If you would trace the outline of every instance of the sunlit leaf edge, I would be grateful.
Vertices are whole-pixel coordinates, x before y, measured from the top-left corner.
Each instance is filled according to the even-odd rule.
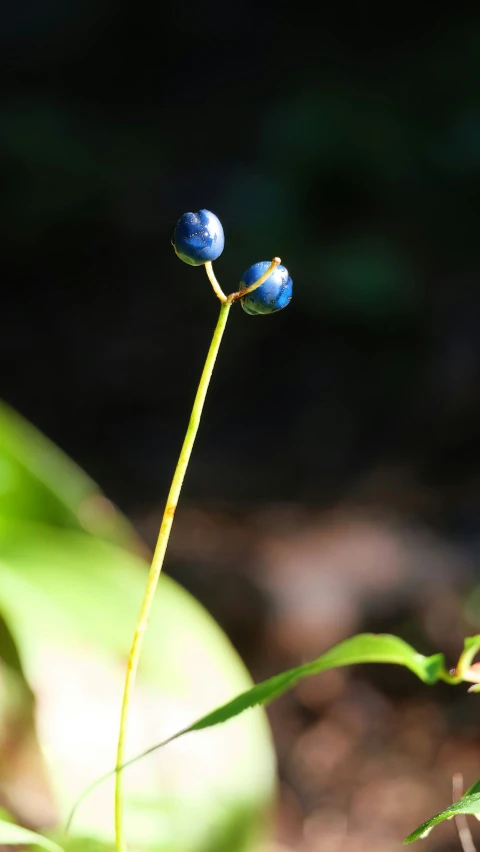
[[[409,844],[419,839],[424,839],[436,825],[444,821],[452,818],[458,814],[475,814],[480,813],[480,792],[472,795],[466,795],[462,798],[428,820],[421,825],[404,840],[404,844]]]
[[[474,794],[480,794],[480,780],[477,780],[464,794],[462,798],[473,795]]]

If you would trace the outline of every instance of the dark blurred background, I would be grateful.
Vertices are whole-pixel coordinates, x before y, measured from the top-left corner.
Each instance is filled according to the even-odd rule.
[[[480,628],[470,592],[478,578],[480,534],[480,290],[479,286],[480,110],[480,12],[472,3],[430,10],[429,5],[380,9],[364,4],[218,3],[163,6],[28,0],[3,9],[0,44],[3,60],[0,132],[3,281],[0,320],[1,396],[77,460],[152,544],[218,308],[205,274],[178,261],[169,242],[177,219],[187,210],[212,209],[225,225],[226,249],[214,268],[228,293],[251,263],[279,254],[294,280],[294,297],[288,310],[269,317],[249,317],[238,307],[232,314],[186,482],[167,570],[197,594],[228,632],[256,677],[308,656],[359,628],[398,630],[424,650],[458,651],[463,632]],[[280,840],[307,843],[328,833],[308,795],[288,773],[289,743],[322,712],[324,698],[305,698],[278,718],[296,719],[278,737],[290,821]],[[368,695],[402,697],[412,686],[408,675],[376,682],[372,673]]]

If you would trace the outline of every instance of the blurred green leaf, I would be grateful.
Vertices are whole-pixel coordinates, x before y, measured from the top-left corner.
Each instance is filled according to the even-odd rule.
[[[11,815],[5,808],[1,807],[0,808],[0,821],[3,822],[11,823],[15,823],[14,819]]]
[[[6,821],[0,820],[0,844],[9,845],[34,846],[39,846],[51,852],[64,852],[61,847],[47,838],[30,830]]]
[[[469,665],[476,654],[480,649],[480,633],[471,637],[465,638],[464,643],[464,653],[469,655],[468,660]]]
[[[480,635],[476,635],[472,637],[467,637],[464,641],[464,649],[459,659],[456,669],[457,676],[461,677],[467,672],[480,648]]]
[[[138,541],[127,522],[116,512],[103,524],[102,507],[108,503],[96,485],[37,431],[2,404],[0,411],[0,615],[12,647],[36,696],[36,725],[62,823],[80,790],[114,762],[120,700],[128,651],[148,572],[148,562],[139,555]],[[228,849],[238,852],[254,847],[263,835],[275,787],[275,756],[266,718],[260,711],[211,740],[192,742],[186,752],[169,750],[158,767],[154,762],[128,777],[126,827],[132,840],[141,836],[144,849],[195,852],[217,848],[242,813],[243,833],[230,832]],[[143,649],[130,736],[130,754],[140,750],[159,734],[167,733],[251,685],[248,673],[219,626],[191,596],[169,578],[162,575]],[[113,835],[112,812],[113,790],[103,789],[78,812],[71,834],[109,843]],[[2,477],[2,465],[15,475]]]
[[[126,520],[104,496],[93,481],[70,459],[57,447],[4,402],[0,400],[0,516],[29,519],[57,526],[80,530],[130,548],[139,547],[139,540]]]
[[[425,822],[407,837],[404,841],[405,845],[411,843],[419,839],[424,839],[436,825],[446,820],[452,819],[456,814],[475,814],[480,813],[480,793],[470,795],[467,794],[460,800],[451,805],[443,811]]]
[[[52,833],[55,842],[61,845],[63,852],[114,852],[115,844],[102,842],[97,839],[82,836],[77,837],[61,834],[57,835]]]
[[[108,543],[74,531],[0,520],[0,546],[1,560],[0,609],[16,640],[29,682],[36,685],[47,664],[54,665],[57,648],[72,649],[71,670],[79,653],[95,657],[95,672],[103,661],[107,681],[114,666],[121,682],[130,640],[143,592],[146,567],[138,557]],[[262,811],[270,804],[274,787],[274,756],[266,719],[257,716],[226,734],[226,738],[208,747],[209,756],[199,786],[196,775],[207,756],[204,744],[198,749],[190,746],[188,758],[174,756],[174,763],[164,767],[163,775],[175,774],[177,795],[165,808],[165,782],[156,788],[156,806],[146,815],[141,798],[127,797],[128,826],[132,833],[159,837],[157,846],[147,848],[191,850],[213,843],[217,830],[239,809],[250,815],[243,828],[252,836],[260,828]],[[198,709],[214,702],[216,696],[231,696],[250,682],[247,673],[220,629],[193,598],[166,576],[161,578],[140,665],[138,686],[146,685],[156,693],[163,724],[175,730],[181,717],[198,715]],[[87,714],[69,704],[65,695],[73,686],[58,672],[49,701],[66,705],[61,724],[69,751],[63,756],[51,734],[44,734],[41,741],[51,758],[49,762],[63,818],[67,813],[81,787],[74,792],[69,777],[71,766],[90,747],[92,756],[90,779],[108,768],[114,760],[117,700],[112,705],[113,719],[96,734],[93,705]],[[76,817],[73,830],[94,833],[95,823],[88,806]],[[102,731],[103,766],[96,761],[94,741]],[[150,771],[145,788],[154,783],[155,773]],[[247,849],[232,842],[230,849]],[[141,720],[141,708],[137,705],[137,720]]]

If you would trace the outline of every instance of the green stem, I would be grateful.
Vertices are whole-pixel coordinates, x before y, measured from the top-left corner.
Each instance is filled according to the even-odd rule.
[[[147,628],[152,604],[159,576],[161,572],[175,512],[184,478],[198,429],[209,384],[232,303],[231,297],[221,304],[220,312],[197,391],[188,427],[172,481],[148,578],[145,592],[129,656],[122,705],[116,764],[117,768],[125,764],[125,748],[130,704],[144,635]],[[115,799],[115,827],[117,852],[126,852],[126,845],[123,814],[124,809],[123,776],[122,770],[118,770],[116,776]]]

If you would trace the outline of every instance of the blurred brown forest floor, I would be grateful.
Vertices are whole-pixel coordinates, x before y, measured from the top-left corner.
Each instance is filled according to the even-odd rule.
[[[435,495],[404,487],[393,470],[359,491],[354,500],[325,513],[292,504],[236,510],[231,507],[185,508],[178,513],[167,570],[200,599],[224,628],[257,681],[313,657],[349,635],[365,631],[398,633],[423,653],[445,652],[447,663],[454,667],[466,636],[479,632],[480,610],[472,550],[452,542],[415,520],[415,511],[435,501]],[[280,781],[274,840],[266,852],[293,850],[301,852],[387,852],[401,849],[404,836],[452,801],[452,776],[462,772],[465,789],[480,777],[480,717],[477,697],[467,693],[467,687],[424,686],[409,672],[393,666],[363,666],[323,674],[302,682],[294,691],[271,704],[268,710],[278,756]],[[445,822],[420,844],[424,849],[460,849],[454,822]],[[137,527],[150,544],[154,541],[159,515],[135,518]],[[470,817],[473,835],[480,838],[476,820]]]

